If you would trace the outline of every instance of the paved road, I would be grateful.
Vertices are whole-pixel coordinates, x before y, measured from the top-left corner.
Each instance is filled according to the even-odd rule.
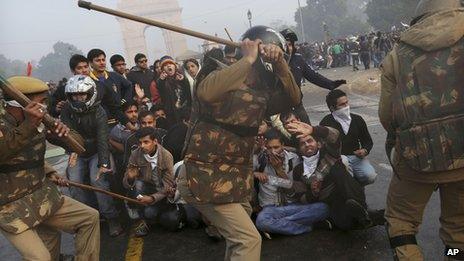
[[[315,231],[311,233],[294,237],[276,236],[271,240],[263,240],[262,260],[392,260],[384,227],[375,227],[364,231],[341,232],[337,231]],[[176,233],[168,233],[159,229],[153,229],[150,235],[142,239],[135,239],[128,234],[115,238],[111,238],[106,235],[106,228],[103,224],[101,250],[102,248],[101,260],[140,260],[141,256],[145,260],[223,260],[225,242],[214,243],[210,241],[202,231],[189,229]],[[387,189],[391,176],[391,169],[385,156],[384,149],[385,132],[379,123],[377,114],[378,98],[378,92],[351,91],[349,95],[352,112],[359,114],[365,119],[375,144],[369,158],[379,174],[376,182],[366,188],[368,204],[373,208],[384,208]],[[439,221],[439,211],[438,192],[434,194],[428,205],[424,215],[424,220],[418,239],[427,260],[442,260],[443,245],[438,237]],[[325,103],[326,90],[321,89],[306,83],[303,88],[304,94],[304,103],[313,123],[319,122],[328,112]],[[0,260],[19,260],[19,256],[4,238],[0,236]],[[363,72],[353,73],[347,68],[333,70],[326,70],[322,73],[333,79],[344,78],[363,77]],[[66,234],[63,239],[63,252],[72,253],[72,238]]]

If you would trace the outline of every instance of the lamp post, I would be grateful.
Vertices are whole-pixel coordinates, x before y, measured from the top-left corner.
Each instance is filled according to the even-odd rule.
[[[252,26],[251,21],[252,17],[252,14],[250,10],[248,10],[247,15],[249,22],[250,29]]]
[[[300,0],[298,0],[299,14],[300,18],[301,30],[301,34],[303,38],[303,42],[306,42],[305,32],[304,27],[303,18],[301,5],[300,4]]]

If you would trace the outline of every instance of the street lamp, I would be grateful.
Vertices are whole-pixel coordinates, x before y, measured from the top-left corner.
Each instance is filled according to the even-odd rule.
[[[301,5],[300,4],[300,0],[298,0],[299,14],[300,18],[301,30],[301,34],[303,38],[303,42],[306,42],[306,40],[304,26],[302,11]]]
[[[248,10],[247,15],[249,22],[250,29],[252,26],[251,21],[252,17],[252,14],[250,10]]]

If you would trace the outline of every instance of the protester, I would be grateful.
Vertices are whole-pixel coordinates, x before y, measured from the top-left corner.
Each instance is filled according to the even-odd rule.
[[[259,180],[259,191],[258,196],[260,205],[263,209],[259,213],[256,219],[256,227],[260,230],[265,232],[289,235],[295,235],[310,232],[312,229],[312,224],[325,220],[328,216],[329,212],[328,206],[324,203],[319,202],[310,204],[300,204],[298,198],[297,200],[286,194],[286,189],[291,188],[293,180],[293,169],[300,163],[300,159],[297,154],[285,150],[283,146],[282,137],[276,129],[271,129],[265,133],[266,146],[266,150],[259,155],[254,157],[254,177]]]
[[[140,86],[148,100],[152,101],[150,86],[155,77],[155,73],[148,68],[148,60],[144,54],[139,53],[134,56],[134,61],[136,65],[132,67],[127,75],[127,79],[133,84],[137,84]]]
[[[341,144],[338,131],[330,127],[318,126],[311,126],[305,123],[299,122],[289,123],[289,129],[291,133],[298,135],[300,145],[299,150],[303,158],[303,162],[294,168],[293,175],[293,183],[289,193],[292,194],[303,203],[325,202],[330,208],[329,222],[343,230],[349,230],[357,228],[366,228],[376,225],[384,224],[383,211],[368,211],[364,191],[361,185],[348,173],[346,168],[341,161],[340,156]]]
[[[161,58],[161,64],[160,64],[162,71],[160,77],[157,82],[157,86],[168,123],[168,129],[181,121],[180,116],[184,111],[190,111],[192,102],[189,84],[187,79],[180,73],[178,71],[177,65],[171,56],[165,56]]]
[[[158,139],[153,128],[145,127],[137,131],[137,137],[139,141],[139,147],[132,152],[123,181],[124,187],[128,189],[130,196],[147,206],[130,206],[130,208],[135,208],[136,211],[129,211],[130,218],[137,221],[135,232],[135,236],[144,236],[148,234],[148,227],[147,223],[155,223],[164,211],[170,211],[169,203],[166,198],[170,195],[174,197],[175,189],[175,185],[173,173],[173,162],[172,155],[158,143]],[[171,227],[170,222],[161,223],[162,226]],[[171,220],[171,222],[176,222],[176,220]]]
[[[75,130],[81,135],[84,140],[84,144],[85,152],[79,155],[72,153],[69,159],[69,164],[67,170],[68,180],[80,183],[84,183],[87,178],[91,185],[108,191],[110,190],[109,173],[113,171],[114,166],[110,166],[110,154],[108,146],[108,129],[106,113],[97,101],[97,87],[95,83],[89,76],[81,75],[75,75],[69,79],[65,92],[67,97],[68,101],[61,113],[61,119],[66,125]],[[123,230],[119,222],[119,214],[115,207],[113,198],[105,194],[99,193],[95,193],[100,213],[107,219],[109,226],[109,232],[110,236],[117,236],[123,232]],[[91,205],[86,191],[76,187],[71,187],[70,191],[73,198],[83,203]]]
[[[100,102],[107,115],[109,129],[113,127],[119,122],[126,126],[126,123],[129,128],[134,128],[127,120],[121,110],[121,105],[123,101],[132,100],[132,87],[130,83],[120,75],[116,73],[106,71],[106,55],[101,49],[93,49],[88,52],[87,57],[92,69],[89,75],[94,81],[97,87],[97,96],[96,100]]]
[[[200,69],[201,69],[199,64],[197,60],[192,58],[184,61],[183,66],[184,70],[188,73],[185,74],[185,76],[189,82],[190,88],[190,93],[193,93],[194,81]]]
[[[377,174],[367,158],[368,155],[373,146],[373,142],[365,121],[361,116],[350,112],[349,100],[345,92],[337,89],[330,92],[326,97],[326,102],[331,113],[325,116],[320,123],[320,125],[331,127],[339,131],[342,144],[341,149],[341,153],[347,160],[356,180],[363,186],[371,184],[375,181]]]

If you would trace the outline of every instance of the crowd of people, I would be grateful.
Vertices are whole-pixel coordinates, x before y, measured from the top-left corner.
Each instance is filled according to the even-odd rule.
[[[411,26],[391,52],[393,35],[376,34],[352,39],[297,47],[297,35],[289,29],[279,32],[264,26],[255,26],[244,32],[239,48],[228,46],[207,51],[202,61],[187,59],[180,65],[167,54],[149,65],[146,55],[140,53],[134,56],[135,67],[128,69],[124,56],[115,53],[109,59],[113,71],[107,71],[107,55],[102,49],[91,49],[86,56],[76,54],[69,59],[69,66],[74,75],[59,85],[47,102],[49,89],[45,83],[32,77],[18,76],[2,82],[2,89],[10,90],[0,100],[0,186],[0,232],[29,260],[59,260],[61,230],[75,234],[76,260],[99,260],[100,218],[106,219],[111,237],[121,235],[125,229],[120,223],[124,215],[130,218],[135,236],[146,236],[154,225],[177,232],[186,226],[202,228],[213,240],[226,240],[225,260],[260,260],[262,235],[270,239],[272,234],[296,235],[310,232],[315,229],[344,230],[365,229],[385,223],[395,260],[423,260],[415,235],[421,222],[424,209],[434,190],[441,190],[441,234],[447,260],[462,260],[462,218],[464,141],[460,132],[464,123],[462,99],[462,72],[464,52],[462,0],[435,1],[423,0],[419,4]],[[351,113],[349,95],[338,88],[346,80],[330,80],[316,72],[306,61],[316,55],[325,55],[323,67],[346,65],[350,57],[355,71],[359,58],[368,70],[372,61],[377,68],[382,60],[382,87],[379,105],[379,120],[387,132],[386,152],[394,171],[388,192],[386,212],[368,208],[364,187],[375,182],[377,174],[368,157],[374,145],[363,116]],[[304,108],[301,87],[303,79],[328,90],[325,101],[330,112],[316,125]],[[46,140],[66,149],[67,161],[66,178],[60,177],[44,159]],[[61,195],[55,184],[65,186],[71,183],[70,197]],[[82,189],[82,184],[89,184],[108,194]],[[84,152],[69,146],[70,139],[84,147]],[[10,96],[18,92],[28,96],[30,102]],[[125,195],[125,201],[116,201],[114,193]],[[47,121],[46,110],[59,121]]]
[[[379,32],[355,36],[349,36],[345,38],[336,39],[332,39],[326,42],[322,41],[309,43],[305,42],[298,45],[299,51],[308,63],[315,68],[333,68],[351,65],[354,70],[358,70],[361,63],[367,71],[372,63],[374,68],[378,68],[380,64],[388,52],[390,52],[394,45],[399,39],[399,31],[389,32]]]
[[[86,56],[76,54],[69,59],[69,66],[74,75],[68,80],[63,79],[51,95],[50,113],[83,137],[86,152],[79,155],[69,152],[66,178],[73,182],[84,183],[106,190],[129,196],[139,201],[141,205],[116,202],[112,197],[99,193],[90,193],[80,188],[70,187],[70,195],[75,199],[99,210],[101,217],[107,220],[110,236],[117,236],[124,231],[120,221],[127,214],[133,221],[136,236],[148,235],[150,225],[158,224],[172,231],[179,230],[187,224],[196,228],[205,223],[207,234],[216,240],[222,238],[216,228],[192,206],[183,200],[177,188],[179,167],[183,165],[183,150],[188,131],[193,101],[194,83],[202,66],[197,59],[187,59],[180,65],[171,56],[164,56],[149,65],[146,55],[139,53],[134,58],[135,66],[128,70],[125,58],[118,54],[112,55],[109,60],[112,71],[108,71],[106,53],[99,49],[91,49]],[[290,128],[291,124],[301,122],[311,123],[301,103],[291,112],[261,122],[255,145],[253,166],[256,185],[252,202],[257,228],[264,233],[298,234],[311,231],[315,227],[350,229],[354,226],[374,225],[367,208],[362,187],[374,182],[376,174],[366,157],[373,145],[364,120],[356,114],[350,114],[347,94],[335,89],[345,81],[332,81],[318,74],[307,65],[308,69],[293,73],[299,87],[303,77],[331,91],[327,97],[327,105],[332,112],[320,124],[339,130],[335,131],[322,126],[314,128],[316,135],[309,141],[299,142]],[[307,192],[301,190],[309,168],[316,168],[315,154],[319,158],[319,149],[333,153],[341,150],[343,157],[333,179],[337,180],[339,174],[350,173],[350,181],[341,181],[353,185],[348,191],[339,191],[325,201],[313,195],[304,200],[305,204],[298,206],[301,197]],[[357,197],[352,207],[358,211],[345,211],[334,219],[329,217],[329,205],[346,201],[338,198],[353,192]],[[205,57],[214,57],[224,55],[222,60],[228,67],[242,59],[235,48],[227,46],[223,49],[212,49]],[[294,46],[297,37],[290,30],[286,35],[291,68],[298,68],[304,62]],[[290,216],[296,215],[297,220],[287,220],[279,218],[283,213]],[[330,163],[339,157],[339,153],[331,156]],[[322,192],[325,184],[317,184]],[[317,144],[326,144],[325,148],[319,148]],[[347,188],[340,186],[340,190]]]

